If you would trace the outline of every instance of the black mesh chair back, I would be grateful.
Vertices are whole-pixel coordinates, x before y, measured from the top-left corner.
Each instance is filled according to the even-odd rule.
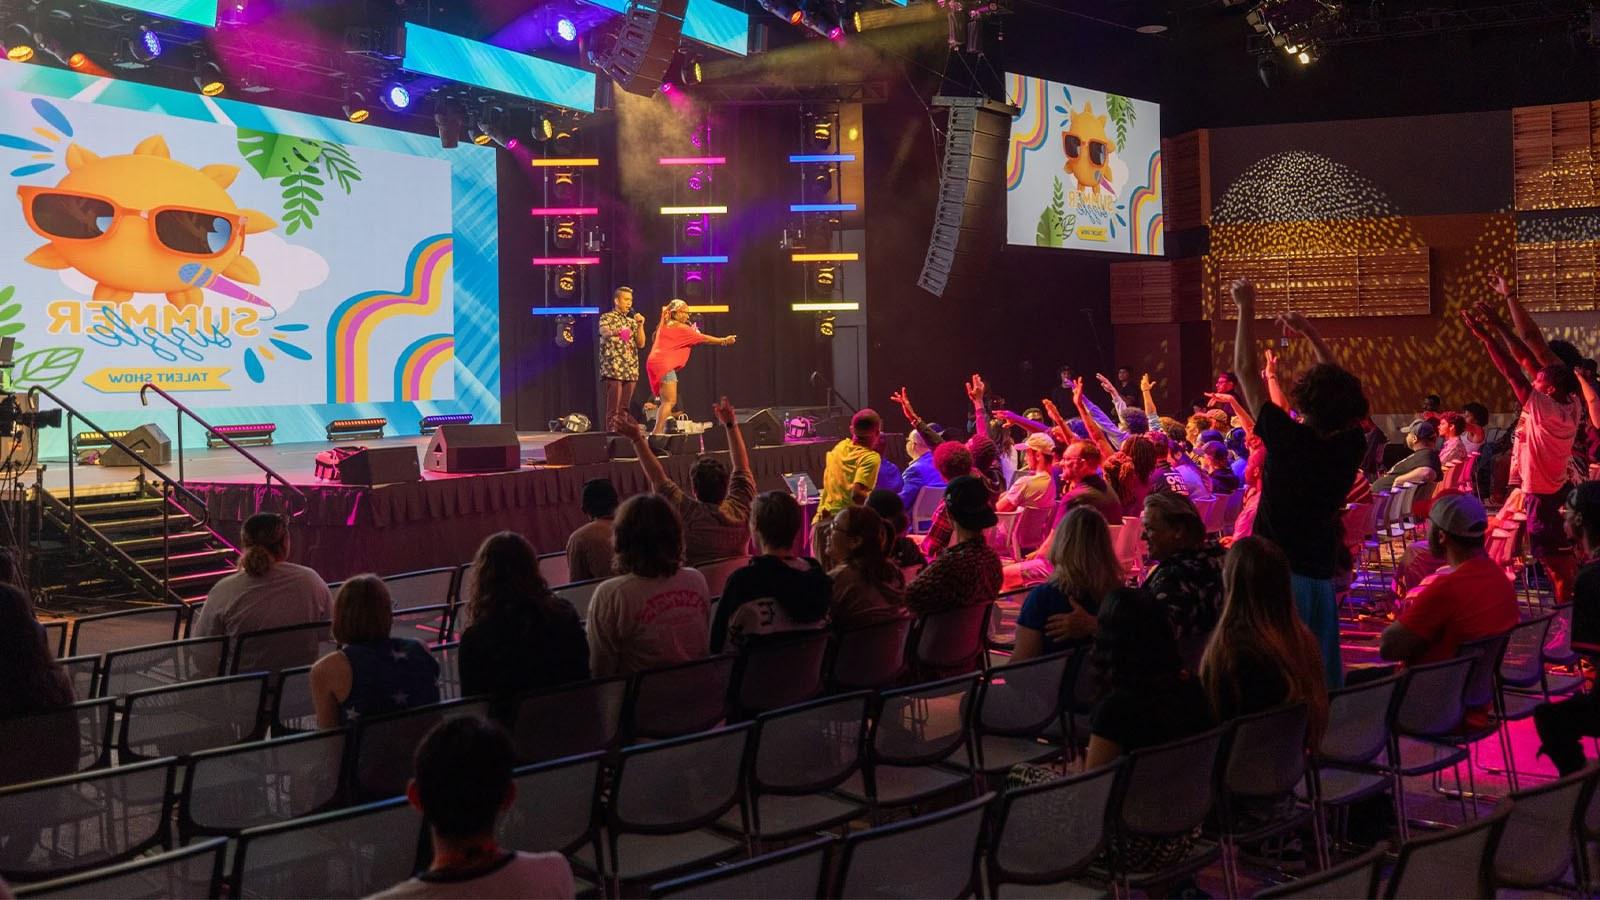
[[[585,846],[595,847],[599,837],[600,817],[599,795],[605,758],[604,753],[593,753],[517,769],[515,775],[517,798],[497,826],[497,838],[505,848],[528,852],[555,852],[571,854]]]
[[[282,670],[313,664],[322,656],[337,649],[332,640],[331,624],[328,620],[254,631],[241,634],[234,640],[230,666],[232,672],[260,672],[276,673]]]
[[[439,692],[441,701],[461,698],[461,687],[459,669],[460,654],[458,641],[435,644],[430,650],[439,666]]]
[[[391,619],[390,638],[415,640],[428,646],[438,643],[444,639],[450,608],[447,604],[438,604],[395,610]]]
[[[1508,799],[1510,813],[1500,835],[1492,866],[1493,878],[1497,887],[1536,890],[1556,885],[1570,869],[1577,853],[1587,851],[1575,842],[1583,827],[1583,815],[1594,789],[1600,766],[1592,762],[1578,772],[1539,787],[1512,793]]]
[[[882,689],[894,686],[907,668],[908,639],[913,623],[911,618],[899,618],[894,620],[836,633],[829,680],[834,690]]]
[[[1131,835],[1155,838],[1172,837],[1188,833],[1201,824],[1212,809],[1215,797],[1215,772],[1226,728],[1218,728],[1177,741],[1128,754],[1114,814],[1119,828]]]
[[[738,803],[742,785],[742,774],[752,726],[746,723],[699,734],[627,748],[619,758],[607,819],[611,833],[629,832],[664,834],[691,830],[713,822]]]
[[[46,634],[46,641],[53,656],[59,659],[66,656],[68,628],[69,624],[68,620],[57,620],[40,624]]]
[[[860,768],[865,750],[867,714],[874,697],[871,692],[862,692],[833,696],[764,714],[756,720],[751,774],[753,790],[763,793],[808,794],[824,791],[842,783]]]
[[[270,720],[272,735],[279,736],[315,730],[317,726],[315,709],[310,690],[310,666],[301,666],[278,672],[272,691]]]
[[[105,654],[100,673],[98,691],[101,696],[120,697],[144,689],[169,686],[222,675],[226,656],[227,639],[223,635],[166,642],[114,651]]]
[[[822,838],[748,860],[653,885],[650,890],[651,898],[682,898],[688,900],[743,900],[750,898],[824,897],[823,881],[829,850],[836,841],[831,838]]]
[[[74,620],[67,656],[96,655],[124,648],[174,641],[180,637],[179,630],[184,620],[185,607],[173,604],[110,612],[81,617]]]
[[[1032,736],[1042,734],[1051,724],[1059,721],[1066,707],[1067,695],[1080,655],[1078,650],[1067,650],[992,669],[981,681],[974,724],[980,734]]]
[[[726,717],[728,689],[737,659],[730,653],[643,672],[635,676],[628,710],[629,724],[628,734],[635,739],[667,738],[703,731],[716,726]]]
[[[156,847],[169,845],[170,798],[173,786],[173,759],[141,763],[0,789],[0,877],[14,886],[25,882],[44,881],[132,858]]]
[[[1544,646],[1544,662],[1550,665],[1568,665],[1576,661],[1577,655],[1571,645],[1572,631],[1571,633],[1573,608],[1570,602],[1551,607],[1550,612],[1554,617],[1551,622]]]
[[[330,730],[196,753],[187,761],[178,807],[180,836],[186,840],[196,835],[233,835],[247,828],[285,821],[319,812],[334,805],[341,785],[340,772],[346,737],[344,730]]]
[[[628,680],[624,675],[587,681],[526,695],[514,703],[515,717],[511,730],[519,762],[533,763],[613,749],[620,743]]]
[[[987,623],[993,607],[992,602],[969,605],[924,616],[917,620],[911,636],[913,668],[920,673],[964,673],[981,668],[985,648],[984,641],[988,631]]]
[[[98,696],[98,678],[103,657],[99,654],[64,658],[60,662],[72,683],[75,697],[82,699],[87,699]]]
[[[457,571],[456,566],[450,566],[404,573],[384,577],[383,582],[390,592],[392,608],[396,613],[417,608],[449,605]],[[430,640],[440,639],[436,636]]]
[[[1391,733],[1391,725],[1401,693],[1404,676],[1397,675],[1330,692],[1328,724],[1316,753],[1319,761],[1353,766],[1368,763],[1387,749]]]
[[[570,602],[580,619],[587,619],[587,611],[590,605],[594,592],[605,579],[597,578],[553,587],[553,593],[557,596]],[[458,625],[457,632],[462,630]]]
[[[739,652],[732,676],[731,703],[733,717],[742,718],[803,702],[819,695],[825,686],[825,665],[832,637],[826,630],[820,629],[810,632],[749,638]]]
[[[844,843],[832,896],[852,898],[960,898],[973,893],[977,870],[976,862],[985,815],[995,796],[991,793],[940,811],[850,835]]]
[[[16,892],[17,898],[81,898],[87,900],[98,898],[171,898],[175,900],[196,900],[220,896],[220,882],[227,840],[216,838],[140,859],[31,886],[20,887]]]
[[[1314,873],[1286,884],[1269,888],[1255,894],[1257,900],[1274,900],[1278,898],[1301,898],[1305,900],[1348,900],[1352,898],[1370,898],[1376,896],[1389,849],[1388,842],[1382,842],[1361,855],[1323,871]]]
[[[920,766],[942,761],[964,748],[968,748],[970,761],[970,718],[972,705],[978,686],[978,675],[974,673],[884,693],[880,697],[877,714],[872,722],[870,741],[873,761],[904,766]]]
[[[1453,659],[1411,667],[1406,676],[1395,719],[1395,731],[1411,737],[1427,737],[1447,734],[1457,728],[1465,713],[1464,698],[1469,676],[1477,657],[1459,656]]]
[[[1544,664],[1543,649],[1554,614],[1546,614],[1520,623],[1511,630],[1500,662],[1499,675],[1501,684],[1506,687],[1527,689],[1541,685]]]
[[[265,702],[268,679],[266,673],[257,672],[189,682],[169,687],[145,689],[126,696],[117,749],[123,759],[148,759],[165,756],[181,756],[208,749],[259,739],[265,731]]]
[[[1120,761],[1079,775],[1008,791],[1002,796],[988,846],[989,883],[993,888],[1006,883],[1037,885],[1056,884],[1086,872],[1104,848],[1108,839],[1107,814],[1121,765]]]
[[[422,824],[421,817],[402,796],[383,801],[247,830],[239,835],[232,873],[234,898],[294,898],[298,897],[359,898],[384,890],[410,877],[416,869]]]
[[[1293,704],[1237,718],[1229,724],[1224,754],[1225,761],[1220,771],[1220,787],[1225,797],[1248,799],[1280,798],[1291,793],[1305,776],[1307,761],[1305,750],[1306,735],[1309,723],[1309,710],[1305,704]]]
[[[383,799],[403,794],[412,772],[413,756],[423,737],[434,727],[442,722],[465,716],[488,716],[487,700],[470,699],[445,702],[357,721],[350,740],[347,767],[354,796],[359,801]]]
[[[1509,633],[1464,642],[1459,646],[1457,655],[1472,659],[1473,663],[1465,688],[1463,703],[1468,708],[1488,706],[1494,702],[1498,691],[1497,676],[1509,639]]]
[[[109,764],[110,741],[115,708],[112,698],[88,700],[51,710],[0,719],[0,785],[18,784],[70,775]]]
[[[720,597],[724,591],[726,583],[732,573],[748,565],[751,557],[747,555],[726,557],[701,563],[693,567],[702,574],[706,581],[708,590],[707,597]]]
[[[537,563],[539,573],[547,585],[552,587],[566,584],[571,581],[569,568],[565,550],[550,553],[538,554]]]
[[[1502,804],[1489,814],[1445,832],[1407,841],[1401,848],[1385,893],[1386,898],[1490,897],[1495,894],[1490,872],[1500,836],[1510,812],[1509,805]]]

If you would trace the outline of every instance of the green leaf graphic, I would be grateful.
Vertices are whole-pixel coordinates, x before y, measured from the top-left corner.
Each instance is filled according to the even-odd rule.
[[[0,309],[0,321],[7,320],[15,317],[20,313],[22,308],[21,304],[14,304]]]
[[[323,151],[324,143],[317,140],[239,128],[237,140],[238,147],[245,160],[262,178],[270,180],[302,172],[311,167]]]
[[[1125,97],[1113,94],[1106,94],[1106,100],[1108,113],[1114,121],[1117,138],[1117,148],[1119,152],[1123,150],[1126,142],[1128,129],[1136,119],[1136,113],[1132,101]]]
[[[327,172],[337,180],[346,194],[350,194],[354,183],[362,179],[358,165],[345,147],[332,142],[323,142],[323,159]]]
[[[15,292],[14,286],[7,286],[0,289],[0,304],[3,304],[9,301]]]
[[[38,386],[52,390],[60,386],[73,374],[84,354],[84,349],[77,347],[58,347],[38,350],[16,358],[11,383],[18,387]]]

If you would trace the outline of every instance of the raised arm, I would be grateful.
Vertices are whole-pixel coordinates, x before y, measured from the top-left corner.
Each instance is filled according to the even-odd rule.
[[[751,468],[749,456],[741,429],[737,422],[734,407],[724,395],[713,408],[714,417],[728,431],[730,453],[733,464],[733,471],[750,474]]]
[[[1528,378],[1512,357],[1491,325],[1475,314],[1475,310],[1464,310],[1462,314],[1469,328],[1484,346],[1490,357],[1492,362],[1511,386],[1519,403],[1526,403],[1531,393],[1531,386]]]
[[[1319,363],[1328,364],[1336,364],[1337,360],[1319,333],[1312,324],[1303,314],[1291,310],[1278,317],[1276,322],[1288,332],[1304,338],[1311,344]]]
[[[1208,398],[1229,409],[1239,418],[1247,434],[1254,433],[1255,418],[1249,411],[1244,409],[1236,396],[1225,393],[1207,393]],[[1277,402],[1276,397],[1273,402]]]
[[[994,415],[1005,420],[1008,424],[1017,426],[1029,432],[1047,432],[1051,429],[1046,426],[1009,410],[996,410]]]
[[[966,393],[973,405],[975,429],[987,429],[989,418],[985,400],[986,396],[986,386],[979,374],[974,373],[965,386]]]
[[[1156,402],[1153,396],[1153,391],[1157,383],[1147,372],[1141,375],[1140,385],[1144,410],[1148,417],[1153,420],[1159,417]]]
[[[1285,410],[1289,409],[1288,397],[1283,390],[1278,370],[1279,356],[1270,348],[1265,351],[1265,358],[1266,364],[1263,375],[1268,392],[1269,398],[1274,404]]]
[[[1472,309],[1479,324],[1497,337],[1499,343],[1520,366],[1524,375],[1530,382],[1542,367],[1538,357],[1514,330],[1500,317],[1496,308],[1490,301],[1484,300],[1473,305]]]
[[[1074,380],[1072,388],[1073,400],[1080,417],[1084,422],[1090,439],[1100,451],[1103,457],[1108,457],[1116,452],[1116,448],[1112,447],[1099,423],[1089,413],[1086,400],[1083,394],[1083,382],[1081,377]]]
[[[634,444],[642,468],[653,489],[658,489],[662,484],[670,483],[670,479],[661,463],[649,446],[648,437],[642,426],[625,411],[618,414],[611,427]]]
[[[633,325],[633,337],[635,346],[641,350],[645,347],[647,340],[645,325],[645,318],[641,313],[635,312],[632,317]]]
[[[1600,391],[1594,383],[1594,376],[1586,369],[1580,366],[1575,368],[1574,372],[1577,377],[1584,397],[1590,425],[1594,428],[1600,429]]]
[[[1128,403],[1108,377],[1101,373],[1096,373],[1095,378],[1111,399],[1114,408],[1120,416],[1127,407]]]
[[[944,440],[930,428],[927,424],[915,411],[910,401],[907,388],[903,385],[899,391],[891,394],[891,400],[899,406],[909,425],[923,437],[924,441],[931,450]]]
[[[1511,319],[1511,323],[1516,335],[1526,346],[1532,357],[1538,361],[1541,366],[1557,364],[1561,361],[1550,349],[1539,328],[1510,287],[1503,276],[1498,273],[1491,273],[1489,277],[1491,288],[1504,299]]]
[[[1262,408],[1268,397],[1256,359],[1254,347],[1254,306],[1255,296],[1253,286],[1249,280],[1241,278],[1234,281],[1230,286],[1230,293],[1236,307],[1237,317],[1234,357],[1234,370],[1239,380],[1239,386],[1252,415]]]

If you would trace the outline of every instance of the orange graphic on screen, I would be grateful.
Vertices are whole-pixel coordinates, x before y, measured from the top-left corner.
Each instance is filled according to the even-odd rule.
[[[260,284],[258,267],[244,254],[244,235],[272,230],[278,223],[259,211],[238,208],[227,192],[240,170],[230,165],[208,165],[197,169],[172,159],[164,139],[157,134],[140,142],[131,154],[102,157],[74,143],[66,151],[67,174],[55,187],[31,186],[18,188],[28,226],[49,242],[26,257],[25,262],[48,269],[75,269],[95,282],[94,301],[125,302],[136,293],[161,293],[176,307],[197,306],[203,303],[203,291],[194,274],[212,271],[237,283]]]
[[[1110,180],[1110,161],[1112,147],[1105,130],[1107,117],[1094,115],[1090,103],[1085,101],[1082,111],[1069,111],[1069,128],[1062,133],[1063,147],[1066,158],[1064,169],[1076,179],[1079,189],[1098,193],[1102,186],[1110,193],[1115,193]]]

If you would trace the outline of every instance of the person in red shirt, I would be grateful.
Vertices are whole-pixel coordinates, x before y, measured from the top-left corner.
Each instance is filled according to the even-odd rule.
[[[1419,665],[1454,658],[1461,643],[1505,633],[1518,624],[1519,617],[1514,588],[1502,568],[1488,557],[1483,547],[1488,519],[1480,502],[1469,494],[1453,494],[1440,498],[1429,511],[1429,551],[1447,561],[1445,566],[1424,580],[1408,596],[1401,618],[1382,633],[1379,650],[1383,659],[1404,664]]]
[[[664,434],[678,400],[678,371],[687,365],[693,346],[703,343],[719,346],[728,346],[736,343],[737,335],[718,337],[703,334],[691,323],[688,304],[680,299],[673,299],[668,305],[663,307],[653,346],[646,360],[646,369],[652,391],[660,395],[661,402],[653,429],[654,434]]]

